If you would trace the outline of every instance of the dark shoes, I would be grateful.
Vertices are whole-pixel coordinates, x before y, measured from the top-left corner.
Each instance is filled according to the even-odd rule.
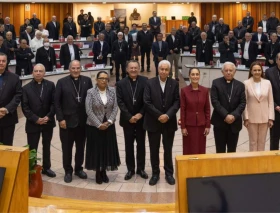
[[[174,180],[173,176],[169,175],[170,176],[165,176],[165,178],[168,183],[168,184],[173,185],[175,184],[175,178]]]
[[[128,171],[125,176],[124,179],[125,180],[130,180],[131,179],[134,174],[135,176],[135,171]]]
[[[68,173],[66,173],[64,177],[64,182],[68,183],[72,182],[72,174]]]
[[[150,180],[149,183],[149,185],[153,186],[154,184],[155,186],[160,178],[159,175],[153,175]]]
[[[49,169],[45,170],[44,168],[42,171],[42,174],[47,175],[49,177],[56,177],[55,171],[54,173],[51,169]]]
[[[101,171],[96,171],[96,183],[98,184],[102,184],[104,181],[104,183],[108,183],[109,181],[109,179],[107,175],[105,170]]]
[[[87,179],[87,175],[83,170],[79,170],[81,171],[75,172],[75,175],[82,179]]]
[[[151,72],[150,68],[147,68],[147,72]]]
[[[100,172],[101,174],[102,181],[105,183],[108,183],[109,181],[109,179],[107,175],[105,170]]]
[[[137,170],[136,174],[137,173],[139,176],[140,174],[140,177],[144,179],[148,179],[148,177],[147,173],[143,170]]]

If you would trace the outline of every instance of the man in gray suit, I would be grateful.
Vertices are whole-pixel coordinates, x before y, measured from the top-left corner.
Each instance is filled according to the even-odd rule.
[[[161,20],[160,17],[157,17],[157,12],[155,11],[153,11],[153,16],[149,18],[150,31],[153,35],[156,40],[157,37],[157,33],[158,35],[161,31],[160,28],[161,24]]]

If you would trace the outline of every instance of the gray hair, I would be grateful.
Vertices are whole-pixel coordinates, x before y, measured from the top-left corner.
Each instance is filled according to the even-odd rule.
[[[32,30],[32,27],[31,26],[27,26],[26,29],[28,29]]]
[[[45,66],[43,64],[40,63],[36,64],[33,68],[33,72],[37,66],[41,66],[43,69],[44,72],[45,70]]]
[[[234,70],[236,70],[236,67],[234,63],[230,62],[225,62],[222,66],[222,71],[224,71],[224,70],[227,65],[231,65]]]
[[[161,65],[167,64],[170,70],[171,66],[171,65],[169,61],[167,60],[163,60],[159,62],[158,67],[159,69]]]
[[[80,65],[81,68],[81,64],[79,60],[72,60],[69,64],[69,70],[71,68],[73,63],[76,62],[78,62]]]
[[[35,32],[35,36],[39,34],[40,35],[42,35],[42,32],[38,30]]]

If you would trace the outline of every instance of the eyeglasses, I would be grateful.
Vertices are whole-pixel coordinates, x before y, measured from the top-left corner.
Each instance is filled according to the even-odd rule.
[[[104,81],[108,81],[110,79],[108,78],[98,78],[98,80]]]

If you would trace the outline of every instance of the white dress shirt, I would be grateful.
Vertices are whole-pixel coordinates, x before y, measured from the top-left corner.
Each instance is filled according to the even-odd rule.
[[[75,53],[73,45],[69,45],[68,43],[69,50],[71,57],[71,61],[75,59]]]
[[[38,48],[42,47],[43,45],[43,39],[38,40],[35,36],[31,41],[30,46],[31,50],[34,52],[36,52]]]
[[[106,90],[104,91],[100,91],[99,89],[99,93],[102,101],[105,106],[107,103],[107,99]]]
[[[156,24],[156,17],[154,17],[154,20]]]
[[[52,21],[53,24],[56,28],[56,22]]]
[[[160,85],[162,89],[163,94],[164,92],[166,83],[166,79],[163,83],[163,80],[162,82],[159,76]]]
[[[245,42],[244,50],[243,57],[244,59],[248,60],[249,58],[249,51],[248,53],[249,49],[249,46],[250,42]]]
[[[259,34],[258,32],[258,41],[261,41],[261,38],[262,34]],[[261,45],[258,45],[258,49],[261,49]]]
[[[26,32],[29,42],[30,45],[32,40],[28,32],[26,31]]]
[[[171,35],[173,42],[175,41],[175,36],[173,35]]]
[[[266,33],[267,31],[266,25],[267,21],[262,21],[263,27],[263,32]]]
[[[101,47],[101,51],[102,53],[103,47],[103,43],[105,42],[101,41],[100,42]],[[101,55],[101,53],[99,54]]]

